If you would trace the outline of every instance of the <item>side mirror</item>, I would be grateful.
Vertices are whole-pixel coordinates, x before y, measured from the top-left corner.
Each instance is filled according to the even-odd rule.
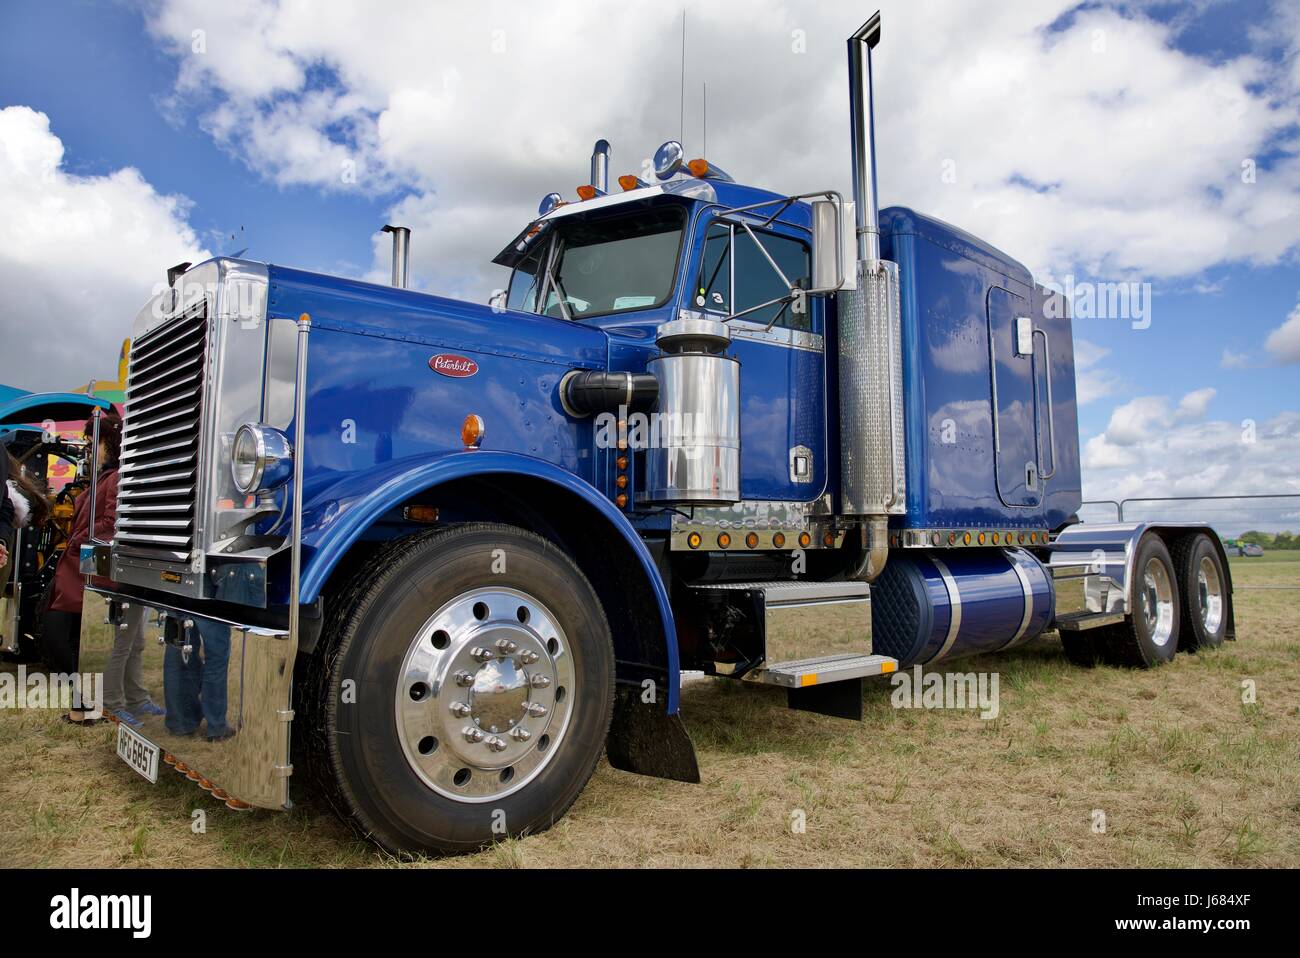
[[[844,285],[841,216],[839,204],[829,198],[812,201],[812,265],[811,288],[807,291],[809,295],[825,295],[840,289]]]
[[[506,309],[508,293],[504,290],[495,290],[489,298],[488,305],[495,311],[502,311]]]

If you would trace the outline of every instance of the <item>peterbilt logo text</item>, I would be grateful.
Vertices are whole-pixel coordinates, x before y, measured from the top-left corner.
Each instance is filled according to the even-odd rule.
[[[430,369],[442,375],[457,378],[463,378],[475,375],[478,371],[478,364],[472,359],[454,354],[438,354],[430,358],[428,362]]]

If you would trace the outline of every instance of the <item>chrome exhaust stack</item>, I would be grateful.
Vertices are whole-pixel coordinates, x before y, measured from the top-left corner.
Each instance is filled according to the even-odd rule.
[[[393,233],[392,272],[391,285],[398,288],[407,288],[408,280],[410,229],[405,227],[385,225],[381,231]]]
[[[841,457],[841,515],[863,520],[863,561],[858,575],[868,581],[880,573],[887,556],[887,517],[906,512],[900,299],[897,264],[881,259],[875,155],[871,52],[880,40],[881,18],[878,12],[846,41],[849,62],[854,208],[857,248],[857,286],[838,293],[840,370]]]
[[[591,158],[590,173],[590,184],[603,194],[608,192],[608,173],[611,148],[609,142],[602,138],[595,142]]]
[[[852,188],[854,197],[858,261],[874,261],[880,258],[872,80],[872,49],[880,42],[881,16],[877,11],[847,42],[849,64],[852,160],[853,164]]]

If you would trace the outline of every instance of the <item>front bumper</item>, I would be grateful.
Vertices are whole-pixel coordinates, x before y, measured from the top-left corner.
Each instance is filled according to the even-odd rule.
[[[135,730],[162,750],[164,763],[180,766],[216,794],[257,807],[276,809],[289,808],[291,701],[295,643],[288,632],[206,616],[175,605],[92,586],[87,588],[87,599],[96,594],[108,603],[109,637],[91,635],[91,622],[103,620],[88,609],[83,618],[83,658],[98,642],[105,654],[137,628],[145,629],[141,678],[153,701],[167,710],[167,716],[136,716],[143,723]],[[208,737],[228,730],[235,734],[217,741]]]

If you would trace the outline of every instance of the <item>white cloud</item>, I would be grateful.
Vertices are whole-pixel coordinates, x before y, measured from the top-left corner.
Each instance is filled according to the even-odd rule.
[[[1269,334],[1265,344],[1268,351],[1281,363],[1300,363],[1300,305],[1297,305],[1283,324]]]
[[[960,224],[1025,261],[1042,279],[1085,271],[1105,276],[1188,277],[1225,262],[1273,263],[1300,244],[1300,158],[1286,131],[1300,119],[1287,63],[1256,56],[1209,63],[1172,48],[1177,29],[1135,13],[1054,0],[983,5],[954,0],[919,4],[885,0],[883,43],[875,50],[881,195]],[[486,262],[531,215],[541,194],[585,182],[587,149],[599,135],[614,142],[614,172],[636,171],[658,142],[678,133],[680,8],[639,0],[599,5],[404,3],[264,6],[247,0],[215,8],[205,0],[157,0],[149,20],[151,32],[179,59],[178,93],[199,105],[212,136],[271,181],[337,190],[412,190],[393,213],[411,218],[413,272],[430,287],[482,296],[501,280]],[[700,151],[700,82],[709,85],[708,140],[713,158],[743,181],[794,191],[831,186],[849,192],[844,36],[858,24],[842,5],[736,0],[692,7],[689,12],[686,135],[688,154]],[[1272,157],[1244,183],[1243,162]],[[203,29],[204,53],[193,53],[196,30]],[[1069,12],[1066,28],[1046,29]],[[1260,46],[1280,42],[1264,30]],[[356,182],[340,175],[355,163]]]
[[[1181,399],[1175,415],[1179,420],[1196,420],[1204,418],[1210,402],[1216,394],[1216,390],[1212,388],[1202,388],[1189,393]]]
[[[115,372],[115,357],[132,319],[164,277],[167,266],[209,257],[186,222],[188,203],[183,197],[160,195],[132,167],[101,176],[77,176],[62,169],[64,145],[50,129],[48,116],[24,106],[11,106],[0,110],[0,289],[5,290],[0,309],[0,381],[32,390],[66,389]]]
[[[1235,352],[1225,347],[1222,353],[1220,363],[1221,367],[1227,369],[1249,369],[1250,363],[1248,354]]]
[[[1165,421],[1142,432],[1140,436],[1115,435],[1115,419],[1105,433],[1089,440],[1083,449],[1084,499],[1120,499],[1137,496],[1190,496],[1300,493],[1300,413],[1287,411],[1263,423],[1214,421]],[[1201,502],[1193,508],[1214,518],[1221,516],[1222,506]],[[1249,515],[1263,515],[1259,504],[1253,511],[1246,507],[1243,521],[1249,524]]]
[[[1077,402],[1080,406],[1114,394],[1119,391],[1123,384],[1121,377],[1109,370],[1100,367],[1099,362],[1111,353],[1111,349],[1097,345],[1087,340],[1075,338],[1074,342]]]

